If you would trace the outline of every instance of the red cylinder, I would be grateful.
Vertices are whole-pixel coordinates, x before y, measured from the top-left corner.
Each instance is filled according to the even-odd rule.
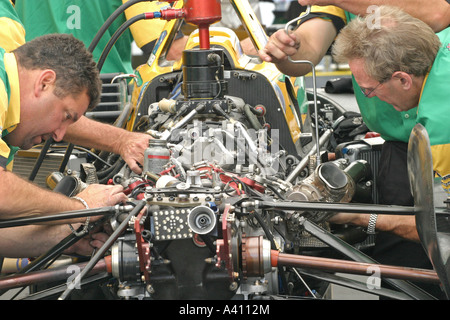
[[[184,4],[185,17],[185,21],[198,26],[203,25],[208,25],[212,24],[221,20],[221,7],[220,0],[186,0]]]
[[[185,18],[185,22],[199,26],[199,35],[200,49],[210,49],[209,30],[209,25],[221,20],[221,9],[220,0],[186,0],[184,6]]]

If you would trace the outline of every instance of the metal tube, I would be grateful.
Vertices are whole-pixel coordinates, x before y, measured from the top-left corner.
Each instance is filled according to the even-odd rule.
[[[316,144],[312,146],[312,147],[308,154],[306,155],[290,174],[286,179],[286,182],[293,183],[293,182],[297,177],[300,172],[306,167],[309,161],[309,157],[316,153],[317,149],[318,148]],[[318,140],[319,148],[325,144],[329,139],[332,133],[332,129],[327,129]]]
[[[29,176],[28,180],[33,182],[45,158],[50,147],[54,142],[53,138],[51,136],[45,143],[39,155],[38,159],[37,159],[33,168]]]
[[[375,206],[372,204],[346,203],[311,202],[297,201],[293,202],[255,201],[255,205],[259,208],[272,208],[284,210],[314,211],[344,212],[349,213],[371,213],[375,212],[379,214],[408,215],[415,215],[415,207],[387,205],[379,205]]]
[[[316,163],[317,161],[317,166],[321,164],[320,153],[319,131],[318,116],[317,93],[316,82],[316,78],[315,65],[311,61],[307,60],[293,60],[290,55],[288,57],[289,61],[295,64],[309,64],[311,68],[312,73],[313,91],[314,104],[315,122],[315,144],[316,146],[315,151],[317,155]],[[302,19],[311,13],[311,7],[312,6],[308,5],[305,13],[294,19],[288,22],[285,27],[285,32],[289,35],[289,26],[294,23]],[[286,181],[291,182],[290,179]],[[292,179],[292,174],[290,178]]]
[[[87,263],[82,263],[80,264],[73,264],[62,267],[55,268],[38,271],[26,274],[13,275],[0,278],[0,290],[6,290],[32,285],[62,280],[69,278],[73,273],[71,268],[69,271],[68,267],[72,267],[79,268],[78,270],[82,270],[86,267]],[[106,259],[102,259],[92,268],[89,274],[94,274],[108,270],[107,263]]]
[[[440,283],[439,276],[432,270],[420,269],[394,266],[388,265],[372,264],[343,260],[309,256],[280,253],[275,250],[271,250],[271,259],[272,267],[282,266],[286,266],[317,269],[325,271],[357,274],[371,276],[375,270],[382,277],[425,282]]]
[[[196,108],[188,113],[188,115],[181,120],[173,127],[167,130],[160,134],[159,139],[168,140],[171,135],[173,131],[181,127],[188,122],[196,115],[205,108],[205,104],[201,103],[196,107]]]
[[[0,220],[0,228],[5,228],[35,224],[55,221],[62,220],[69,220],[91,216],[95,216],[113,214],[117,212],[118,208],[117,206],[111,206],[107,207],[69,211],[57,214],[44,216],[27,217],[21,218],[12,219],[4,220]]]
[[[210,38],[209,40],[210,34],[209,29],[209,25],[199,25],[198,31],[199,29],[199,35],[200,49],[210,49]]]
[[[378,264],[378,262],[350,245],[346,242],[327,231],[321,228],[310,221],[306,219],[303,222],[303,226],[307,232],[328,245],[329,247],[333,248],[347,257],[358,262],[374,264]],[[420,288],[409,282],[397,279],[385,279],[385,282],[397,290],[399,290],[414,299],[419,300],[434,300],[435,298]]]

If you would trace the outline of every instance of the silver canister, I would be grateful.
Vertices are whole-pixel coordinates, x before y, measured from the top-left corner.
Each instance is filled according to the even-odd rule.
[[[150,139],[149,142],[149,146],[146,150],[144,154],[144,158],[143,171],[144,173],[148,171],[152,173],[159,174],[164,170],[164,166],[169,162],[170,156],[170,151],[167,146],[167,141],[160,139]]]

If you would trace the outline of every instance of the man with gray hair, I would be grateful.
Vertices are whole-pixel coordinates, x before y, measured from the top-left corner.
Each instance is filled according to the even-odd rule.
[[[293,76],[305,75],[311,68],[306,64],[294,64],[288,59],[289,55],[292,60],[308,60],[318,64],[343,28],[358,16],[373,12],[378,13],[379,5],[388,3],[380,0],[352,0],[343,2],[332,0],[298,0],[301,5],[312,5],[310,14],[301,20],[298,27],[291,33],[280,30],[273,34],[265,48],[259,52],[260,59],[275,63],[280,71]],[[377,97],[378,89],[371,93],[369,89],[374,89],[377,84],[360,89],[353,76],[353,85],[355,97],[362,116],[365,123],[371,131],[379,133],[384,140],[381,152],[377,175],[378,204],[410,206],[415,204],[409,189],[409,183],[407,171],[407,143],[412,129],[416,123],[417,107],[400,112],[391,105]],[[432,268],[419,240],[413,216],[404,215],[387,217],[374,214],[335,215],[335,223],[344,223],[350,219],[351,223],[365,227],[368,233],[376,233],[375,243],[369,254],[377,261],[384,264],[423,268]],[[442,37],[446,33],[444,29],[448,24],[450,1],[433,0],[426,7],[419,1],[405,1],[388,1],[390,5],[400,8],[430,25]],[[387,51],[392,50],[391,45],[384,45],[376,49]],[[377,24],[370,15],[372,25]],[[374,228],[368,228],[369,220]],[[446,43],[443,39],[444,44],[440,50],[444,50]],[[380,85],[380,90],[388,85]],[[449,82],[442,81],[441,85]],[[438,295],[442,291],[438,288]]]
[[[448,124],[450,120],[450,102],[448,98],[450,66],[450,28],[445,29],[437,34],[426,24],[397,8],[386,6],[380,6],[375,14],[377,20],[375,24],[372,16],[352,20],[341,32],[336,39],[333,49],[333,54],[336,61],[348,63],[354,77],[366,97],[376,97],[390,104],[399,112],[406,111],[417,107],[417,115],[416,122],[422,124],[427,130],[430,140],[434,173],[444,182],[449,180],[450,174],[450,161],[447,156],[450,152],[450,128]],[[341,223],[363,224],[361,215],[346,215],[346,219],[339,219]],[[379,215],[376,223],[382,230],[384,225],[392,225],[392,217]],[[411,236],[415,233],[411,224]],[[450,191],[447,183],[446,192]]]
[[[333,46],[333,54],[336,61],[348,63],[352,73],[362,92],[368,98],[375,97],[391,105],[400,113],[417,108],[416,122],[425,127],[429,135],[435,178],[440,179],[447,196],[450,194],[450,161],[448,157],[450,153],[450,102],[448,98],[450,66],[450,28],[445,29],[437,34],[426,24],[397,8],[386,6],[380,6],[372,17],[356,18],[341,30]],[[378,230],[389,231],[395,229],[409,239],[417,240],[418,236],[413,215],[408,219],[379,214],[375,221]],[[366,226],[370,215],[339,213],[329,221],[340,224],[350,224]],[[378,106],[377,112],[382,113],[384,107]],[[397,186],[409,190],[409,185]]]

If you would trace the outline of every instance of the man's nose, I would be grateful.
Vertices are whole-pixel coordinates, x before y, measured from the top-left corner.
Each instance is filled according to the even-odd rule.
[[[52,136],[53,140],[57,142],[62,141],[67,130],[68,125],[64,124],[63,123],[60,127],[53,131]]]

